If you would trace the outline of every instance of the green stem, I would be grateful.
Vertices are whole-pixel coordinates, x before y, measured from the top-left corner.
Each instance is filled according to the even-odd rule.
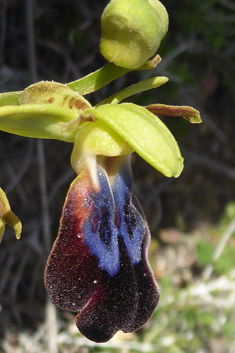
[[[133,70],[128,69],[116,66],[110,62],[103,67],[78,80],[68,83],[67,86],[81,95],[86,95],[93,92],[98,90],[121,76]],[[151,70],[155,68],[161,61],[161,56],[157,55],[151,60],[147,61],[144,65],[136,70]]]
[[[113,64],[109,63],[103,67],[92,73],[78,80],[71,82],[67,84],[68,87],[82,95],[85,95],[93,92],[108,84],[112,81],[132,70],[119,67]]]

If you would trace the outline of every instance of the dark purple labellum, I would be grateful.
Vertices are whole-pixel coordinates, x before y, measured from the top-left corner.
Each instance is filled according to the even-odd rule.
[[[49,257],[45,273],[45,284],[52,302],[60,308],[78,313],[75,320],[78,328],[87,338],[97,342],[106,342],[119,330],[126,332],[132,332],[140,328],[151,316],[158,303],[159,297],[157,286],[147,260],[147,253],[150,237],[148,226],[138,202],[131,193],[132,178],[128,158],[120,157],[118,158],[107,158],[103,164],[97,167],[99,190],[96,190],[93,186],[88,170],[80,174],[71,185],[66,198],[60,223],[59,233]]]

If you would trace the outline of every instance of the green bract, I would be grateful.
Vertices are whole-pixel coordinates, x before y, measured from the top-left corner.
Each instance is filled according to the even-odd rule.
[[[148,2],[147,0],[111,0],[103,12],[101,20],[101,37],[100,50],[104,57],[110,62],[114,63],[115,65],[129,69],[136,69],[145,64],[150,57],[154,55],[167,31],[168,27],[168,16],[163,4],[159,5],[156,0]]]

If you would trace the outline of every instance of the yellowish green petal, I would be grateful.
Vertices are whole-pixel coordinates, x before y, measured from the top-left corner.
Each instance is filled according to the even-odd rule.
[[[85,114],[92,114],[95,118],[104,122],[109,126],[118,134],[127,141],[130,146],[148,163],[168,177],[178,177],[183,169],[183,160],[178,145],[173,136],[166,126],[162,122],[160,119],[146,109],[130,103],[122,103],[124,104],[115,105],[109,104],[100,106],[96,108],[86,109]]]
[[[15,230],[16,238],[19,239],[21,235],[22,229],[22,225],[19,219],[11,210],[11,208],[8,200],[6,195],[2,189],[0,187],[0,242],[1,242],[5,229],[5,224],[7,224]]]
[[[168,82],[170,80],[166,77],[162,76],[158,76],[158,77],[149,78],[149,79],[141,81],[135,84],[133,84],[127,87],[115,94],[111,96],[110,96],[95,106],[97,107],[101,105],[109,103],[113,104],[117,104],[121,102],[123,100],[129,97],[142,92],[152,89],[156,88]]]

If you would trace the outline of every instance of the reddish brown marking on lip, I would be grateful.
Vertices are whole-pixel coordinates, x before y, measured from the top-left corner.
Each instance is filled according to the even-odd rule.
[[[63,100],[63,104],[62,104],[63,106],[68,98],[68,95],[66,95]]]

